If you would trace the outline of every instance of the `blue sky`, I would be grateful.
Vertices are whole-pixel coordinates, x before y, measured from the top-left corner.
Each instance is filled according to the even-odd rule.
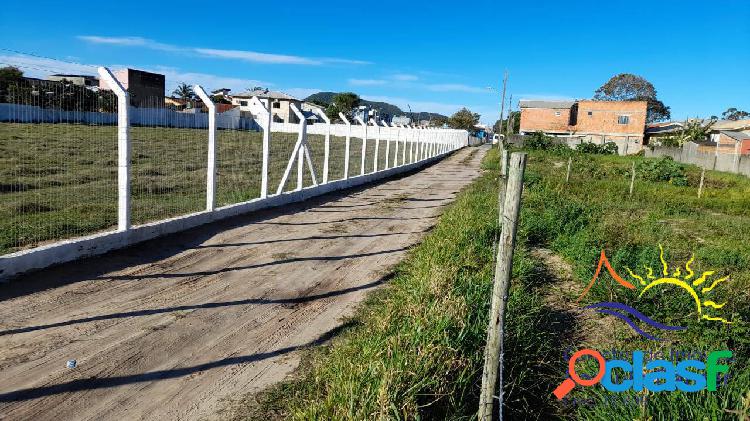
[[[93,71],[88,65],[127,66],[165,73],[168,88],[179,82],[200,83],[209,88],[229,87],[235,90],[261,85],[303,97],[317,91],[353,91],[368,99],[386,101],[416,111],[431,111],[449,114],[464,106],[482,114],[482,122],[494,122],[499,112],[499,94],[485,87],[499,87],[504,69],[510,71],[509,90],[516,104],[518,98],[587,98],[614,74],[626,72],[642,75],[655,85],[660,99],[672,108],[672,118],[718,115],[730,106],[750,111],[750,1],[660,1],[475,2],[416,2],[264,1],[211,3],[207,2],[66,2],[64,6],[51,2],[11,0],[0,9],[0,63],[19,63],[29,75],[66,71]],[[15,52],[31,53],[36,56],[21,56]]]

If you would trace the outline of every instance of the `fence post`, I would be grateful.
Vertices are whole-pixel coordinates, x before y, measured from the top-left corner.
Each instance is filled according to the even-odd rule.
[[[362,152],[361,161],[361,175],[365,175],[366,154],[367,132],[367,124],[358,116],[354,118],[363,126]]]
[[[326,131],[324,145],[324,160],[323,167],[322,184],[326,184],[328,182],[329,174],[330,147],[331,127],[331,121],[325,113],[321,111],[317,112],[314,111],[314,113],[323,119],[326,124]]]
[[[414,131],[411,126],[410,124],[409,127],[409,139],[409,164],[414,163]]]
[[[130,214],[130,181],[129,177],[130,161],[129,116],[129,94],[117,80],[108,68],[103,67],[99,67],[98,72],[101,77],[114,92],[118,98],[118,206],[118,231],[124,231],[129,230],[131,225]]]
[[[698,198],[701,198],[704,184],[705,174],[705,168],[702,168],[699,186],[698,191]]]
[[[341,111],[338,115],[347,126],[347,133],[345,141],[345,149],[344,172],[344,180],[348,179],[349,173],[350,151],[351,132],[352,132],[351,128],[351,124],[346,117]]]
[[[423,130],[418,126],[416,130],[417,130],[417,147],[418,159],[416,160],[420,161],[424,159],[425,142],[422,134]]]
[[[503,396],[503,383],[502,379],[503,365],[503,342],[505,310],[509,288],[519,212],[523,187],[523,177],[526,161],[526,153],[513,153],[510,161],[507,184],[507,191],[503,206],[502,228],[498,246],[488,330],[478,416],[479,421],[491,421],[494,394],[496,385],[498,383],[498,411],[502,420]]]
[[[194,85],[194,91],[202,101],[208,107],[208,144],[207,171],[206,210],[210,212],[215,209],[216,170],[216,136],[217,132],[216,123],[216,107],[210,97],[200,85]]]
[[[635,160],[632,164],[632,172],[630,185],[629,192],[629,196],[632,196],[634,188],[634,183],[636,174],[634,173],[636,172],[635,167]]]
[[[314,185],[317,185],[314,169],[310,155],[308,142],[307,141],[307,122],[304,115],[302,113],[294,104],[290,104],[290,107],[293,112],[300,121],[299,126],[299,132],[298,141],[300,145],[298,150],[297,175],[297,185],[296,190],[298,191],[303,188],[303,184],[304,162],[306,157],[311,173],[311,177]]]
[[[572,157],[570,157],[567,164],[567,169],[566,173],[565,184],[568,184],[570,179],[572,164]]]
[[[379,125],[375,119],[371,117],[370,121],[376,129],[375,138],[374,161],[373,168],[373,172],[377,172],[378,170],[379,145],[380,141],[380,129]]]
[[[385,153],[386,153],[385,162],[385,166],[384,170],[389,168],[390,158],[390,138],[392,131],[389,129],[386,136],[385,134],[386,149]],[[389,127],[390,126],[384,121],[380,121],[384,128],[385,127]]]
[[[262,157],[261,180],[261,187],[260,198],[262,199],[267,197],[268,193],[268,176],[269,168],[270,146],[271,136],[272,114],[271,109],[264,104],[256,97],[252,97],[250,101],[251,105],[255,108],[256,112],[259,116],[263,116],[263,134]]]
[[[406,163],[406,135],[404,135],[404,146],[401,150],[401,165],[407,164]],[[401,130],[404,126],[403,125],[399,125],[399,130],[398,128],[399,137],[401,134]],[[408,130],[407,133],[405,134],[408,134]]]
[[[394,140],[395,142],[395,149],[394,154],[393,167],[397,167],[398,165],[399,148],[400,136],[401,131],[399,125],[391,123],[391,128],[395,128],[396,130],[396,135]],[[392,129],[388,130],[392,133]],[[403,164],[403,160],[401,164],[402,166]]]

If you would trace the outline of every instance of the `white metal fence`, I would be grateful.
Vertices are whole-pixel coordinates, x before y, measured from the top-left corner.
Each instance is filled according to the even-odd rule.
[[[0,214],[3,233],[0,237],[0,279],[10,258],[42,248],[56,248],[56,241],[110,233],[121,234],[100,250],[114,248],[162,233],[172,232],[246,210],[284,203],[283,196],[307,197],[305,191],[323,192],[358,184],[340,181],[373,179],[407,169],[467,145],[467,131],[390,125],[380,122],[351,121],[341,114],[342,124],[332,124],[324,114],[319,115],[323,123],[308,126],[300,110],[293,108],[300,124],[272,123],[270,108],[255,98],[250,101],[256,119],[250,125],[238,116],[223,118],[202,87],[195,85],[194,90],[208,108],[208,113],[178,113],[163,107],[138,108],[130,106],[129,95],[107,68],[98,68],[101,77],[111,89],[95,95],[82,89],[75,92],[87,98],[61,105],[67,94],[61,91],[42,97],[32,88],[9,87],[0,109]],[[174,220],[197,214],[201,217],[175,227]],[[29,267],[42,267],[50,263],[38,257]],[[149,225],[148,233],[134,228]],[[22,269],[12,268],[7,272],[18,273]]]

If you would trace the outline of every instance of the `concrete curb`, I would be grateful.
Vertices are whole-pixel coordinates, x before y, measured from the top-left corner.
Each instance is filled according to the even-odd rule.
[[[212,212],[204,211],[132,227],[125,231],[110,231],[58,242],[6,255],[0,257],[0,282],[4,282],[24,273],[79,259],[103,254],[110,251],[123,248],[162,236],[190,229],[208,223],[255,211],[303,201],[309,198],[344,189],[365,184],[424,167],[440,160],[453,152],[448,152],[425,160],[343,180],[333,181],[323,185],[308,187],[298,191],[290,192],[262,199],[257,199],[218,208]]]

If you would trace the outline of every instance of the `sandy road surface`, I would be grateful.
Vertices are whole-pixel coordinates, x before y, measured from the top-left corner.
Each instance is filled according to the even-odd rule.
[[[376,185],[311,200],[307,203],[241,217],[139,245],[133,248],[39,272],[0,287],[0,419],[183,419],[214,418],[224,399],[235,398],[280,380],[298,365],[297,348],[318,343],[335,334],[336,328],[368,291],[383,283],[386,274],[435,222],[443,206],[451,201],[459,190],[477,176],[484,149],[470,148],[419,172]],[[64,368],[68,359],[77,359],[77,369]]]

